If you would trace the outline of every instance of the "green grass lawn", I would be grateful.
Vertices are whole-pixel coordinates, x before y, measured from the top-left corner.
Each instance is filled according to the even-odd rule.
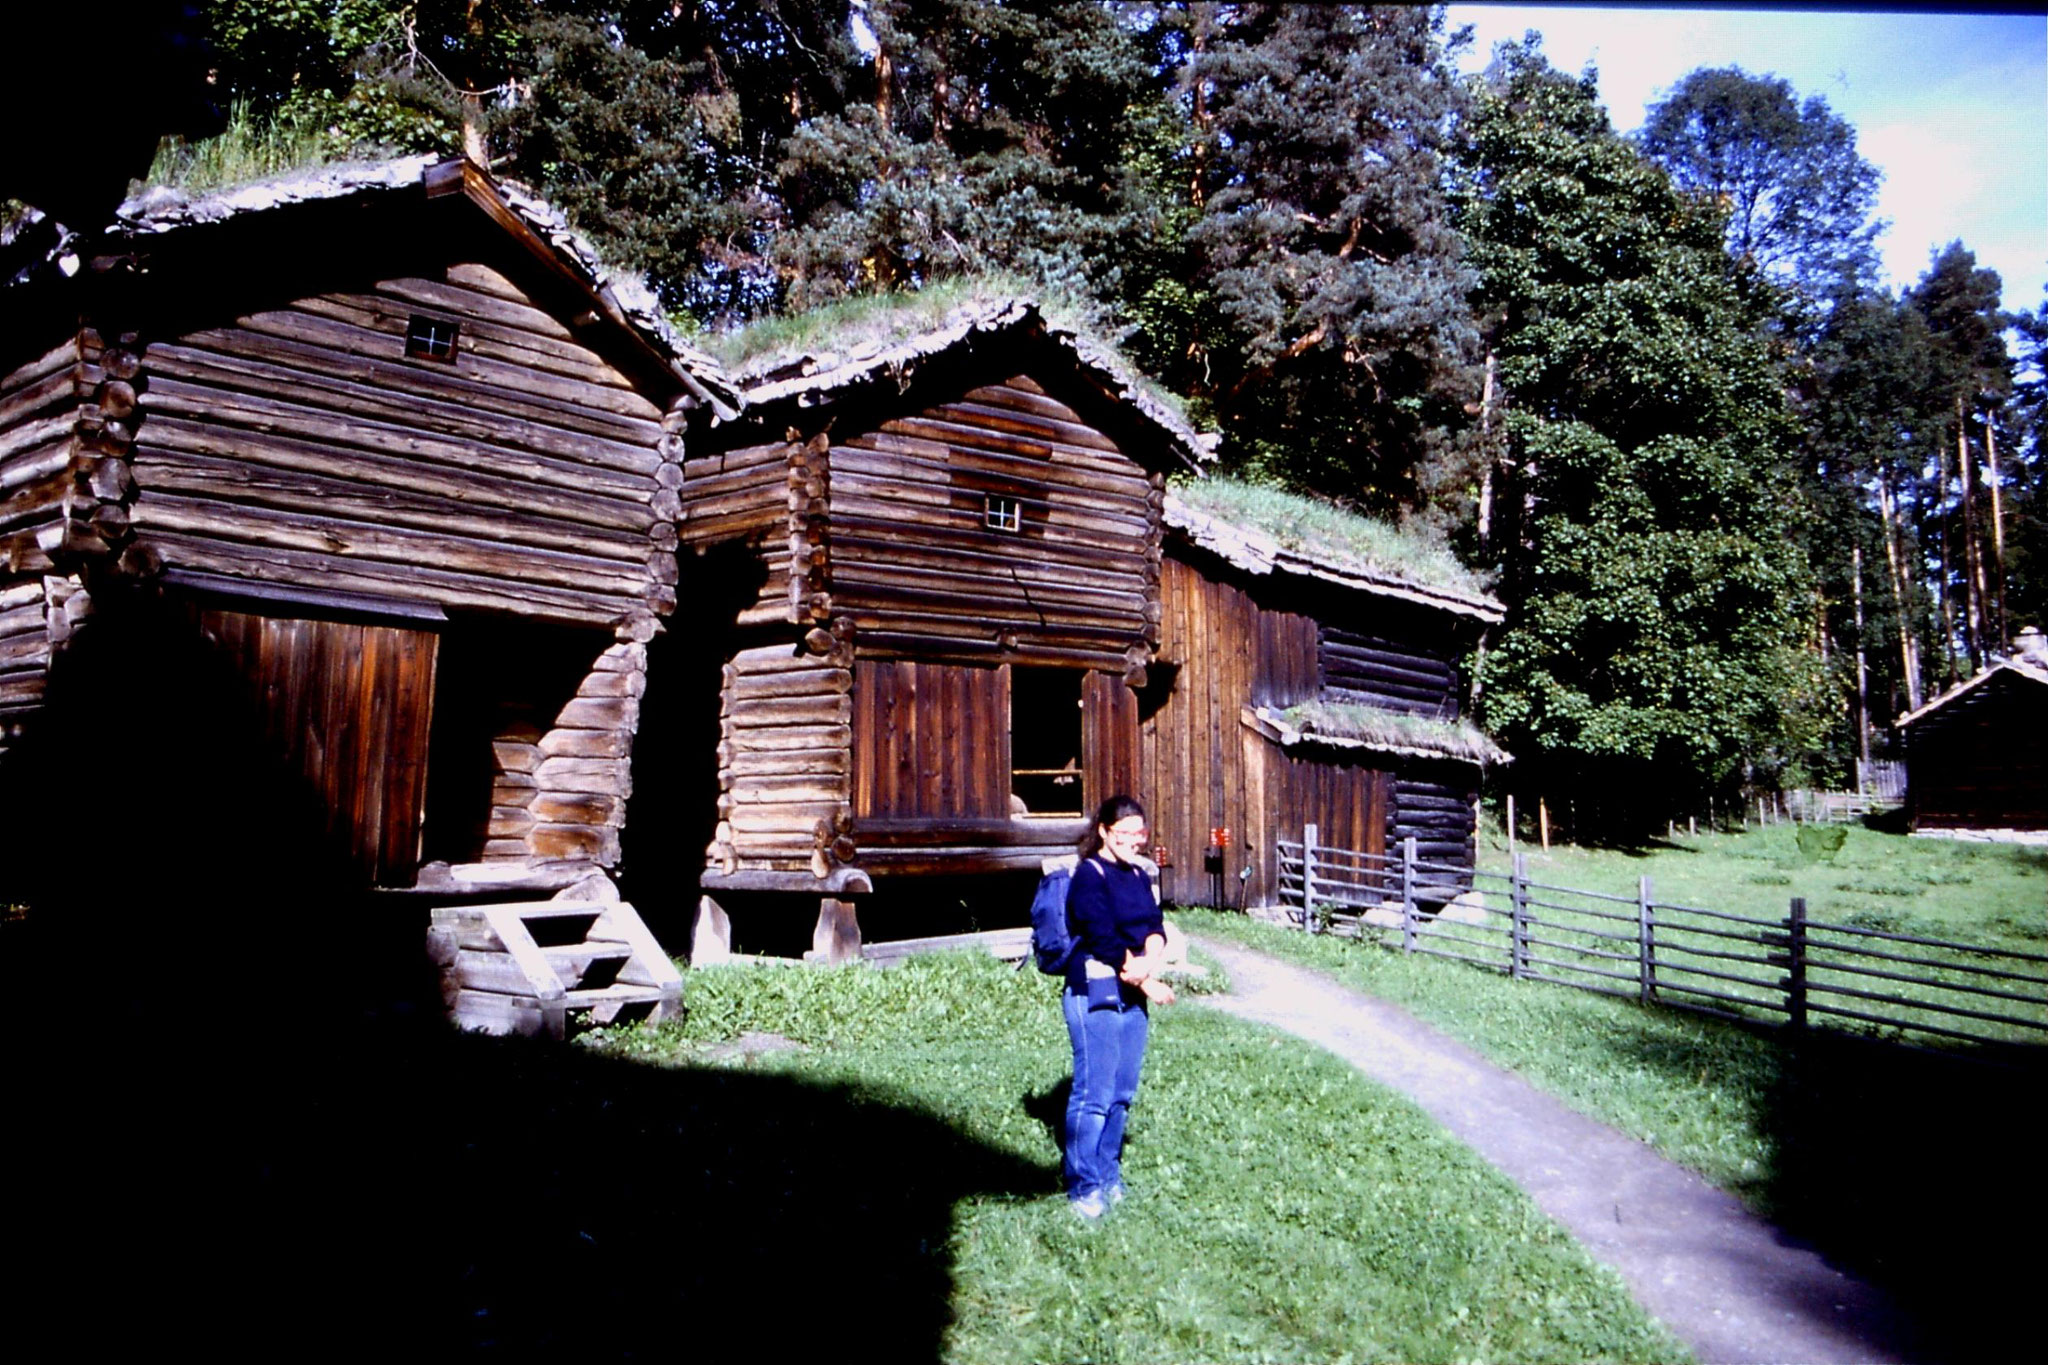
[[[1187,932],[1227,939],[1327,973],[1340,982],[1396,1003],[1590,1117],[1639,1138],[1892,1290],[1954,1359],[1994,1357],[2029,1300],[2030,1260],[1958,1254],[1958,1249],[1999,1243],[2048,1214],[2030,1156],[2036,1141],[2031,1107],[2014,1096],[2038,1091],[2045,1066],[2022,1057],[2003,1067],[1823,1034],[1795,1047],[1779,1036],[1717,1020],[1551,984],[1519,981],[1456,961],[1404,953],[1379,941],[1311,935],[1232,914],[1182,909],[1171,915]],[[1744,847],[1738,837],[1699,840],[1707,852],[1665,851],[1642,858],[1554,849],[1559,883],[1602,889],[1641,866],[1744,866],[1736,852],[1772,847],[1769,834]],[[2007,914],[2031,880],[2039,897],[2039,866],[1989,850],[1936,846],[1916,868],[1927,874],[1968,872],[1996,898],[1979,922]],[[1973,908],[1930,893],[1930,913],[1968,922]],[[1690,888],[1712,891],[1704,877]]]
[[[1705,834],[1655,842],[1637,851],[1554,845],[1548,853],[1523,842],[1531,880],[1576,889],[1633,896],[1638,876],[1649,875],[1656,900],[1764,918],[1783,918],[1793,896],[1805,897],[1810,917],[1833,923],[2041,951],[2048,942],[2048,848],[1911,837],[1857,826],[1842,826],[1846,841],[1832,857],[1807,857],[1798,846],[1799,825],[1776,825],[1734,834]],[[1481,869],[1506,874],[1511,864],[1496,822],[1480,850]]]
[[[1407,1101],[1311,1046],[1187,1004],[1159,1012],[1126,1163],[1132,1198],[1099,1226],[1081,1224],[1059,1195],[1056,1138],[1069,1062],[1054,982],[977,956],[926,957],[889,971],[735,967],[692,973],[688,1021],[660,1030],[599,1035],[593,1046],[606,1056],[699,1075],[707,1071],[791,1078],[935,1118],[1002,1165],[1039,1171],[1031,1191],[978,1189],[937,1169],[909,1178],[961,1190],[940,1257],[950,1285],[942,1352],[948,1360],[1682,1360],[1684,1349],[1631,1302],[1617,1277],[1595,1263],[1520,1192]],[[735,1053],[730,1040],[752,1033],[795,1039],[799,1049]]]

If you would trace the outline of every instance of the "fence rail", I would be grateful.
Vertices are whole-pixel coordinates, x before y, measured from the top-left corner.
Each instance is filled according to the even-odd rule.
[[[1641,877],[1634,897],[1532,882],[1524,855],[1516,855],[1511,872],[1480,871],[1421,860],[1411,838],[1395,853],[1370,853],[1321,845],[1316,825],[1308,825],[1300,841],[1277,840],[1282,901],[1307,932],[1398,934],[1401,950],[1457,959],[1509,974],[1724,1017],[1799,1029],[1874,1026],[1880,1036],[1903,1042],[2041,1043],[2048,1040],[2048,955],[1813,920],[1803,898],[1792,898],[1785,918],[1773,919],[1658,901],[1650,877]]]

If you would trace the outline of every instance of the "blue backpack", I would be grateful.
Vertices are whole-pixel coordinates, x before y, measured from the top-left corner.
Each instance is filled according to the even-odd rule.
[[[1031,909],[1031,943],[1033,956],[1040,971],[1049,975],[1064,976],[1078,946],[1068,930],[1066,904],[1073,871],[1072,859],[1046,870],[1038,886]]]

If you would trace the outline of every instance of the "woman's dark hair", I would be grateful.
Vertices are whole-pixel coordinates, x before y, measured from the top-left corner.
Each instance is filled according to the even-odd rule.
[[[1101,830],[1131,816],[1145,817],[1144,808],[1134,797],[1120,793],[1103,802],[1078,847],[1079,856],[1084,859],[1095,856],[1102,849]]]

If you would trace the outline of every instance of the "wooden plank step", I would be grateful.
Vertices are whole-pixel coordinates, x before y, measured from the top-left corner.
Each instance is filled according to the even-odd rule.
[[[593,990],[573,990],[566,993],[565,1004],[569,1009],[589,1008],[609,1003],[660,1003],[664,998],[664,992],[657,988],[617,984]]]

